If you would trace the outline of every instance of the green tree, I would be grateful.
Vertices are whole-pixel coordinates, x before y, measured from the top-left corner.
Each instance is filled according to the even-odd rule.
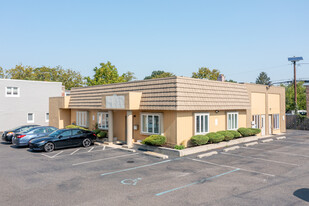
[[[0,78],[5,78],[5,74],[3,69],[4,68],[0,67]]]
[[[302,110],[306,110],[306,87],[304,86],[304,82],[297,82],[297,109]],[[285,85],[286,93],[286,111],[291,111],[295,110],[294,95],[294,84],[292,83],[286,86]]]
[[[236,83],[238,82],[231,79],[229,80],[225,81],[227,82]]]
[[[175,76],[175,74],[168,72],[167,72],[160,70],[156,70],[155,72],[154,70],[150,76],[146,76],[144,79],[144,80],[149,79],[163,78]]]
[[[99,68],[97,67],[96,67],[92,70],[96,73],[93,76],[93,78],[87,77],[85,78],[87,82],[85,83],[89,86],[106,84],[117,83],[130,81],[134,79],[135,79],[134,74],[135,73],[129,72],[125,73],[121,75],[118,74],[118,72],[117,68],[108,61],[107,63],[101,63]]]
[[[268,77],[267,73],[263,72],[262,71],[256,79],[256,84],[270,85],[271,84],[270,77]]]
[[[210,69],[206,67],[203,67],[199,68],[198,72],[193,72],[192,74],[192,78],[204,79],[213,80],[217,80],[219,76],[220,72],[220,71],[216,69],[210,70]]]
[[[128,72],[122,74],[122,78],[123,78],[125,82],[131,81],[136,79],[136,77],[135,77],[133,72],[128,71]]]
[[[7,70],[6,69],[7,78],[14,79],[31,80],[35,80],[35,79],[33,75],[33,71],[34,71],[33,67],[29,66],[23,66],[22,64],[20,65],[16,65],[15,68],[14,68]]]

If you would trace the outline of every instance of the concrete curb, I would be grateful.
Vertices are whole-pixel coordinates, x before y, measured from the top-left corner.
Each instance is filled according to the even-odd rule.
[[[264,140],[260,140],[264,143],[271,142],[274,140],[272,139],[268,139]]]
[[[253,143],[249,143],[245,144],[246,147],[251,146],[258,144],[258,142],[251,142]]]
[[[144,154],[155,157],[162,159],[168,159],[168,157],[169,156],[165,155],[162,154],[149,151],[145,151],[147,152],[144,152]]]
[[[135,149],[125,148],[119,145],[112,144],[108,144],[97,142],[96,142],[93,144],[100,146],[104,146],[115,149],[118,149],[131,152],[135,153],[136,151]]]
[[[219,153],[217,151],[213,151],[213,152],[204,153],[204,154],[197,155],[197,159],[198,158],[208,157]]]
[[[226,152],[238,149],[241,147],[237,146],[232,146],[234,147],[230,147],[222,150],[224,151],[225,152]]]
[[[282,136],[280,137],[275,138],[278,140],[286,139],[286,136]]]

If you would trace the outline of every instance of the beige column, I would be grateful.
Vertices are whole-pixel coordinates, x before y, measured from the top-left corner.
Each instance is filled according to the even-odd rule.
[[[108,111],[108,125],[109,123],[108,128],[108,142],[112,143],[113,141],[113,111]]]
[[[132,111],[127,111],[127,138],[126,140],[128,148],[132,147],[133,145],[133,141],[132,143],[133,137],[133,118]]]

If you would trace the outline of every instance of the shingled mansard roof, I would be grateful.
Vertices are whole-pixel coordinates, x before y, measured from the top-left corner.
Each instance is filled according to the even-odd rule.
[[[140,104],[140,110],[181,110],[185,111],[198,110],[240,110],[249,109],[250,105],[248,92],[244,84],[233,83],[183,77],[171,77],[167,78],[135,81],[122,83],[75,88],[71,89],[69,108],[76,109],[102,109],[102,95],[110,93],[138,92],[142,92],[142,96]]]

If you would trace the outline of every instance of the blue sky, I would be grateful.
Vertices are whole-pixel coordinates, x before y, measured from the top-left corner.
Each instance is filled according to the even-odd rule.
[[[133,71],[138,79],[142,79],[154,70],[163,70],[174,73],[179,76],[189,76],[200,67],[206,67],[218,69],[230,79],[242,82],[254,82],[259,72],[264,71],[268,73],[272,80],[288,79],[292,78],[293,72],[292,67],[286,59],[290,56],[304,56],[304,62],[309,63],[309,1],[277,1],[273,0],[263,1],[233,1],[163,0],[133,1],[76,0],[30,1],[0,0],[0,65],[5,69],[11,68],[18,64],[37,66],[61,66],[75,70],[86,76],[93,75],[93,68],[102,62],[111,61],[118,69],[120,74],[127,71]],[[309,78],[309,64],[301,64],[297,71],[298,78]]]

